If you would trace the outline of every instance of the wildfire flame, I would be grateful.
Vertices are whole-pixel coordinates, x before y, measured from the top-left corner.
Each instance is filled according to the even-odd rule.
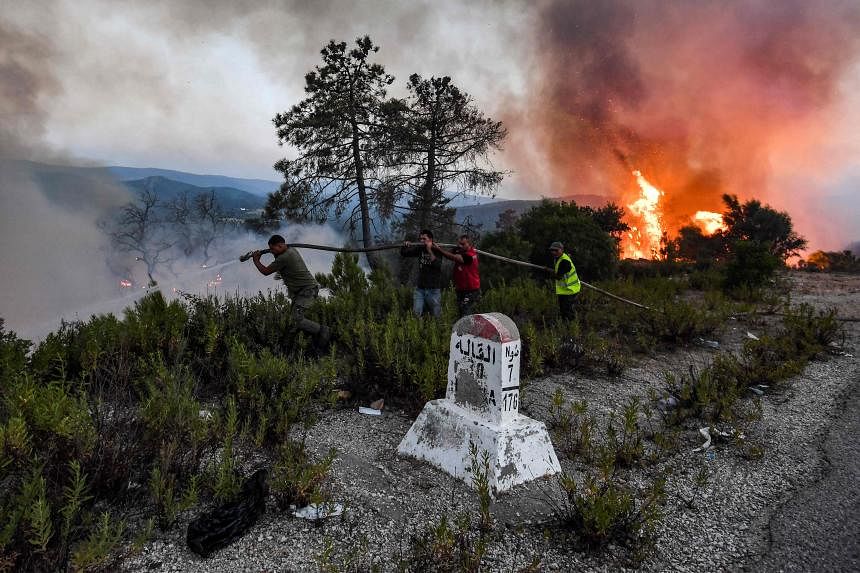
[[[692,220],[702,229],[705,234],[712,235],[718,231],[722,230],[726,230],[726,226],[724,222],[721,214],[707,211],[697,211]]]
[[[660,241],[663,233],[659,203],[660,198],[664,193],[646,180],[640,171],[634,169],[633,173],[640,188],[640,197],[633,202],[627,205],[632,215],[639,218],[644,224],[644,229],[633,225],[623,246],[624,256],[630,258],[654,258],[658,258]]]
[[[132,282],[126,279],[123,279],[119,281],[119,286],[122,288],[128,288],[132,287]]]

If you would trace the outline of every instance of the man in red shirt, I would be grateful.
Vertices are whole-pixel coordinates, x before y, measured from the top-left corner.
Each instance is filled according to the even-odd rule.
[[[474,305],[478,303],[481,297],[480,288],[480,279],[478,267],[478,255],[468,235],[463,235],[459,238],[458,246],[448,252],[434,243],[433,249],[442,256],[454,262],[453,278],[458,304],[459,313],[461,317],[472,313]]]

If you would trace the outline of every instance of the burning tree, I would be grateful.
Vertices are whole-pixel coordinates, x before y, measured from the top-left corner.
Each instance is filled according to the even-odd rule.
[[[683,261],[694,262],[700,266],[718,265],[725,271],[724,286],[729,290],[739,287],[758,287],[765,283],[779,267],[784,265],[787,259],[798,254],[806,245],[806,240],[795,232],[790,216],[752,199],[742,204],[735,195],[724,194],[723,198],[726,208],[720,218],[721,227],[709,234],[707,226],[692,224],[681,228],[677,237],[668,244],[664,251]]]
[[[707,226],[689,225],[682,228],[674,242],[676,246],[675,250],[681,259],[693,261],[723,261],[731,258],[736,252],[740,243],[749,243],[783,263],[789,258],[798,254],[808,242],[794,231],[791,217],[785,212],[780,212],[754,199],[741,204],[736,195],[725,194],[723,198],[726,208],[720,219],[721,226],[709,234]]]

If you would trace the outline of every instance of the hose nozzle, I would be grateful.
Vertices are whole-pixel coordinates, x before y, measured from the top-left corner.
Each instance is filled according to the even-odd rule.
[[[245,254],[239,257],[240,262],[245,262],[250,259],[252,258],[253,254],[254,251],[250,251]],[[266,254],[271,252],[270,249],[264,249],[259,251],[262,254]]]

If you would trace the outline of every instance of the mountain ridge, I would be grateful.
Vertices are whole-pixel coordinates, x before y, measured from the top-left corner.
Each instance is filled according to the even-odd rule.
[[[237,216],[247,212],[262,209],[265,205],[265,198],[240,189],[231,187],[215,186],[202,187],[174,180],[161,176],[151,176],[141,179],[122,182],[126,187],[133,191],[139,192],[148,190],[153,192],[163,203],[169,203],[178,198],[184,193],[189,194],[190,198],[213,192],[220,206],[228,215]]]

